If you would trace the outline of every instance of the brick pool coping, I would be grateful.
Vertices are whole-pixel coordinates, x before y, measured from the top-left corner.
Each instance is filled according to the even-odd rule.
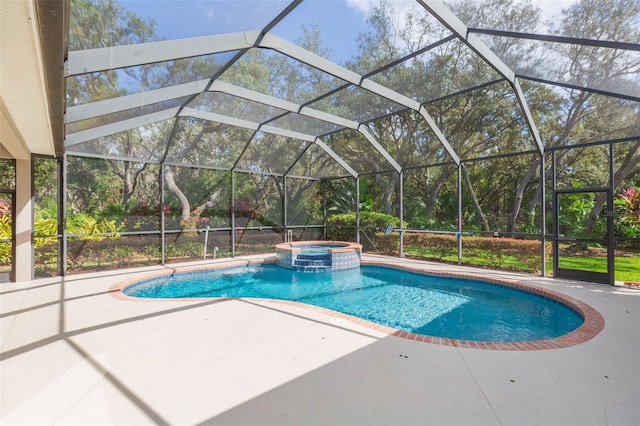
[[[268,302],[299,307],[316,311],[386,334],[415,341],[464,348],[494,350],[521,351],[557,349],[574,346],[589,341],[604,329],[605,321],[601,314],[589,305],[567,295],[514,280],[493,278],[471,273],[467,273],[428,271],[422,268],[394,264],[389,262],[362,260],[362,265],[378,266],[428,275],[442,276],[477,280],[527,291],[566,305],[578,312],[584,319],[583,323],[575,330],[565,335],[550,339],[514,342],[473,341],[432,336],[403,331],[369,321],[364,319],[325,308],[293,301],[274,299],[260,299]],[[206,265],[179,267],[144,274],[125,280],[114,285],[109,290],[109,294],[120,300],[146,302],[207,301],[213,298],[188,298],[170,299],[138,298],[125,295],[122,290],[130,285],[153,278],[179,273],[210,270],[264,263],[275,264],[276,257],[263,259],[241,260]],[[218,300],[240,300],[243,298],[218,298]]]

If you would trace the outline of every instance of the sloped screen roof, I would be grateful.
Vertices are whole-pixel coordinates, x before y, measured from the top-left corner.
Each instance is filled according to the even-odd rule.
[[[572,15],[547,3],[525,10],[520,2],[499,1],[443,3],[439,0],[373,2],[365,1],[168,1],[158,2],[94,0],[94,4],[107,8],[110,14],[92,17],[80,3],[71,2],[71,49],[67,66],[66,152],[72,154],[314,178],[353,176],[491,155],[497,138],[508,138],[507,148],[513,152],[543,152],[545,146],[521,85],[535,82],[558,88],[574,88],[636,102],[640,101],[640,47],[637,30],[619,31],[614,39],[596,31],[598,27],[569,22]],[[469,114],[468,103],[483,99],[487,107]],[[594,71],[597,61],[606,62],[608,73]],[[515,10],[480,10],[481,5],[497,8],[508,6]],[[619,11],[636,14],[626,21],[638,23],[637,11]]]

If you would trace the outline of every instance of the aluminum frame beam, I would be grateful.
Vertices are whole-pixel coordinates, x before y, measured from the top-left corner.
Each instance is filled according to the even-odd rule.
[[[354,177],[359,174],[352,168],[337,154],[316,136],[306,134],[248,121],[229,117],[218,114],[197,110],[190,108],[183,108],[178,116],[187,116],[227,124],[252,130],[281,136],[293,139],[314,143],[320,147]]]
[[[209,90],[212,91],[219,91],[224,93],[278,108],[304,116],[320,120],[355,130],[362,134],[372,145],[391,165],[396,171],[400,171],[400,167],[396,161],[363,126],[358,122],[307,107],[284,100],[226,83],[220,81],[216,81]]]
[[[515,77],[515,73],[494,54],[477,36],[468,33],[468,28],[441,0],[415,0],[460,39],[478,54],[496,70],[500,74],[509,81],[513,81]]]
[[[135,108],[172,100],[196,94],[202,93],[206,88],[209,83],[209,79],[205,79],[197,81],[139,93],[70,107],[67,108],[65,119],[66,124]]]
[[[71,76],[191,57],[258,47],[275,50],[287,56],[418,112],[425,120],[452,159],[458,164],[460,160],[455,151],[424,107],[417,102],[386,87],[269,33],[256,30],[252,31],[227,34],[104,48],[70,52],[67,75]],[[439,0],[416,0],[425,8],[486,61],[512,85],[522,109],[528,126],[542,154],[544,147],[514,72],[509,68],[478,38],[474,34],[470,34],[466,25],[461,21]],[[318,113],[313,118],[325,120],[330,117]],[[131,102],[135,98],[130,98],[123,102]],[[297,113],[301,113],[303,108],[298,108]]]
[[[71,107],[67,113],[66,122],[71,123],[98,116],[123,111],[138,107],[201,93],[206,90],[210,92],[218,92],[282,109],[287,111],[359,131],[370,141],[373,137],[369,134],[363,134],[360,123],[284,100],[220,81],[215,81],[206,89],[209,84],[209,80],[202,80],[194,82],[187,83],[137,94]],[[255,130],[259,124],[219,114],[204,112],[185,107],[186,113],[179,113],[178,115],[194,116],[208,120]],[[400,167],[385,149],[377,142],[372,146],[398,171]],[[268,133],[280,134],[284,136],[286,131],[289,137],[296,138],[296,133],[287,131],[274,126],[263,125],[262,130],[269,129]],[[304,136],[303,140],[310,141],[310,135],[298,134]]]
[[[144,125],[179,117],[191,117],[220,123],[251,130],[264,132],[298,140],[314,143],[319,146],[352,176],[356,177],[358,173],[320,139],[315,136],[249,121],[189,108],[174,107],[166,110],[156,112],[83,131],[68,134],[65,143],[65,147],[69,147],[124,131],[131,130]]]
[[[195,109],[187,107],[184,107],[178,114],[179,117],[190,117],[219,123],[241,128],[257,131],[260,127],[260,123],[250,121],[227,116],[219,114]]]
[[[600,40],[584,38],[561,36],[542,34],[500,30],[479,28],[467,28],[468,33],[475,33],[503,37],[534,40],[548,42],[590,46],[624,50],[629,50],[640,51],[640,44],[607,40]]]
[[[447,151],[454,162],[457,165],[461,163],[461,159],[450,144],[433,119],[428,113],[425,107],[422,104],[418,112],[425,120],[429,125],[436,136],[440,142]]]
[[[206,91],[223,93],[287,111],[328,122],[356,130],[360,123],[337,116],[247,89],[220,81],[214,81],[208,89],[209,79],[204,79],[197,81],[173,86],[96,102],[69,107],[65,119],[66,124],[148,105],[173,100],[179,98],[202,93]]]
[[[521,89],[514,72],[490,49],[474,34],[470,33],[467,26],[440,0],[415,0],[451,31],[462,41],[474,51],[510,83],[515,92],[525,117],[528,127],[541,155],[544,153],[544,146]]]
[[[540,155],[544,155],[544,145],[527,103],[518,80],[517,78],[514,78],[512,85],[516,93],[518,101],[525,116],[526,121],[537,145]]]
[[[371,80],[271,34],[257,31],[252,31],[210,36],[189,38],[132,45],[127,45],[70,52],[67,64],[67,76],[72,76],[173,60],[197,56],[247,49],[253,47],[260,47],[275,50],[292,58],[356,85],[371,92],[407,107],[425,116],[426,110],[422,111],[419,103]],[[441,131],[433,126],[435,120],[427,120],[428,124],[441,142],[446,141]],[[444,147],[454,159],[459,158],[450,145],[445,142]]]
[[[363,124],[358,127],[358,131],[368,140],[370,144],[376,148],[392,166],[396,171],[396,172],[400,172],[402,168],[391,156],[379,143],[366,127],[367,126]]]
[[[498,84],[505,81],[503,78],[499,78],[474,86],[444,95],[437,98],[434,98],[427,101],[423,102],[423,106],[449,99],[477,90],[478,90]]]
[[[108,47],[69,52],[66,76],[74,76],[96,72],[102,72],[117,69],[206,55],[252,48],[261,35],[261,30],[198,37],[145,43],[139,44]]]
[[[264,34],[259,31],[249,31],[238,33],[155,42],[136,45],[129,45],[70,52],[67,75],[71,76],[168,61],[179,59],[258,47],[275,50],[283,54],[362,88],[420,113],[423,117],[428,116],[427,110],[422,109],[419,103],[371,80],[297,46],[269,33]],[[426,121],[454,161],[458,162],[459,158],[440,130],[436,127],[433,119]]]
[[[336,153],[331,148],[326,145],[326,143],[319,138],[316,138],[314,142],[317,145],[322,149],[351,174],[352,177],[356,178],[360,175],[351,167]]]
[[[146,125],[174,118],[179,111],[180,107],[169,108],[169,109],[156,112],[129,119],[124,120],[86,130],[68,134],[66,136],[64,144],[66,148],[82,143],[121,132],[131,130]]]
[[[362,88],[382,97],[409,108],[425,117],[429,116],[428,112],[422,107],[420,103],[373,81],[363,76],[336,64],[320,56],[310,52],[285,40],[271,34],[266,34],[257,46],[275,50],[287,56]],[[454,161],[459,162],[459,158],[438,127],[433,119],[425,120]]]
[[[517,78],[555,86],[576,90],[584,91],[601,95],[623,99],[635,102],[640,102],[640,97],[599,89],[591,88],[581,85],[552,80],[521,74],[517,74]]]
[[[208,90],[211,92],[218,92],[223,93],[269,106],[278,108],[290,112],[317,119],[334,124],[353,129],[357,129],[359,123],[342,117],[337,116],[284,100],[268,95],[220,81],[215,81]]]

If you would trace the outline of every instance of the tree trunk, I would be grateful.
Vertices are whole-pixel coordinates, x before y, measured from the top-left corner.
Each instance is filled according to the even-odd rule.
[[[384,181],[379,174],[375,174],[375,179],[380,185],[383,189],[383,196],[384,210],[385,214],[392,215],[392,207],[391,209],[392,201],[392,196],[396,191],[396,187],[399,181],[399,174],[394,173],[391,178],[388,184]]]
[[[540,184],[536,189],[534,194],[532,198],[529,203],[528,209],[527,211],[530,216],[535,216],[536,207],[537,207],[541,200],[542,191],[542,187]]]
[[[121,205],[126,209],[129,203],[129,202],[133,196],[141,175],[144,173],[149,163],[145,163],[136,171],[133,161],[107,160],[114,173],[123,181],[123,187]],[[136,152],[134,148],[135,144],[140,141],[133,141],[131,132],[127,132],[124,137],[125,139],[122,141],[126,148],[125,150],[127,157],[132,158],[136,156]],[[122,164],[122,168],[120,168],[120,164]]]
[[[567,118],[560,135],[550,146],[559,146],[565,144],[569,136],[571,131],[581,117],[583,112],[583,107],[593,94],[590,93],[582,93],[571,106],[567,114]],[[513,208],[509,220],[508,227],[508,231],[512,232],[515,231],[515,224],[521,208],[523,194],[534,173],[538,170],[540,162],[543,158],[538,158],[531,166],[523,177],[519,180],[515,195]]]
[[[191,213],[191,217],[195,218],[199,218],[203,211],[207,208],[213,207],[213,206],[222,192],[222,187],[218,187],[210,196],[208,201],[194,208]]]
[[[181,229],[194,229],[197,225],[198,219],[204,210],[213,206],[222,192],[223,188],[219,187],[212,192],[207,201],[193,208],[192,211],[191,205],[188,199],[175,182],[173,171],[170,166],[165,166],[165,181],[169,189],[178,199],[181,205]]]
[[[123,172],[124,182],[123,191],[122,204],[125,208],[128,205],[129,201],[133,195],[133,192],[135,188],[135,185],[133,177],[131,173],[131,162],[125,161],[123,165],[124,167],[124,174]]]
[[[190,217],[190,211],[191,207],[188,199],[184,193],[180,189],[175,182],[174,175],[172,170],[170,166],[165,166],[165,181],[169,189],[178,199],[181,205],[182,210],[181,213],[181,224],[189,221]]]
[[[397,187],[399,179],[395,177],[392,177],[391,182],[388,187],[385,188],[384,195],[384,209],[386,214],[391,215],[392,213],[392,206],[393,194],[397,192]]]
[[[471,197],[475,209],[484,231],[489,231],[490,229],[489,225],[483,212],[471,183],[471,182],[464,166],[461,167],[461,168],[465,182]]]
[[[508,232],[514,232],[516,227],[516,222],[519,215],[522,203],[524,192],[529,184],[532,177],[535,174],[539,167],[540,161],[540,157],[534,161],[534,162],[529,169],[525,175],[521,178],[515,191],[513,208],[509,218],[507,229]]]
[[[433,211],[435,206],[436,200],[442,186],[451,174],[453,169],[447,166],[444,169],[433,184],[431,186],[426,195],[425,204],[425,211],[428,216],[433,216]]]

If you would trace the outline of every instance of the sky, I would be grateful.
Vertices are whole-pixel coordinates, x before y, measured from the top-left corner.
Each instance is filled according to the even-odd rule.
[[[290,1],[274,0],[238,0],[234,1],[204,0],[119,0],[126,9],[144,17],[152,19],[156,22],[157,33],[163,38],[170,39],[261,29],[282,10],[288,5]],[[322,32],[324,44],[333,51],[332,59],[342,63],[348,58],[347,52],[354,48],[357,35],[366,27],[366,7],[353,5],[363,0],[324,0],[322,1],[305,1],[289,15],[290,19],[283,20],[273,31],[274,34],[293,42],[301,37],[301,25],[311,26],[316,24]]]
[[[157,31],[161,38],[170,39],[261,29],[283,9],[289,4],[289,0],[119,0],[126,9],[155,22]],[[274,34],[293,42],[301,37],[301,24],[309,27],[315,25],[322,31],[324,43],[332,52],[329,58],[341,64],[348,60],[357,47],[357,35],[365,30],[367,17],[381,0],[306,0],[273,30]],[[531,0],[542,12],[542,20],[547,21],[576,0]],[[397,12],[397,22],[402,22],[408,5],[416,4],[405,0],[388,0]]]

